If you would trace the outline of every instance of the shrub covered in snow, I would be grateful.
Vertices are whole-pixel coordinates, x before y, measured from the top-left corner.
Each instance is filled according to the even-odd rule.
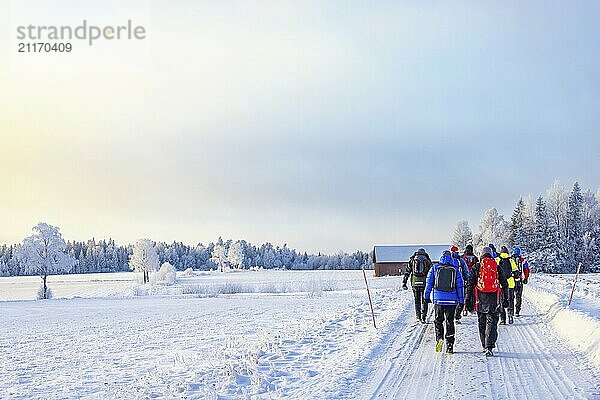
[[[37,292],[37,296],[36,299],[38,300],[47,299],[51,299],[53,296],[52,291],[48,286],[45,291],[45,296],[44,293],[44,284],[42,283],[39,287]]]
[[[150,280],[151,284],[173,285],[176,281],[176,270],[174,266],[168,262],[164,262],[158,271],[153,273]]]
[[[182,272],[181,275],[186,277],[193,276],[194,274],[194,272],[192,268],[188,268]]]

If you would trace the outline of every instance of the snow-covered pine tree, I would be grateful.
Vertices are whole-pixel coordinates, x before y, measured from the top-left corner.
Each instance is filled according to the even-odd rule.
[[[533,234],[534,224],[533,207],[530,198],[527,202],[522,198],[520,198],[517,203],[511,217],[510,228],[510,233],[509,248],[519,247],[523,251],[528,251],[532,248],[531,243]]]
[[[566,215],[566,223],[565,227],[566,233],[567,253],[569,256],[567,259],[566,272],[575,272],[579,263],[583,261],[583,223],[582,218],[583,198],[579,184],[575,182],[568,199]]]
[[[452,236],[450,240],[452,244],[456,245],[459,249],[464,250],[467,244],[472,244],[473,240],[473,235],[468,223],[469,222],[465,220],[461,220],[457,222],[457,223]]]
[[[546,205],[542,196],[539,196],[536,202],[532,239],[530,243],[531,249],[527,255],[533,269],[540,272],[555,272],[560,268],[557,264],[557,260],[560,255],[560,249],[556,241],[557,236],[555,226],[547,211]]]
[[[40,291],[40,298],[45,299],[49,298],[49,293],[47,285],[47,275],[67,273],[75,263],[74,259],[66,253],[66,243],[62,237],[59,228],[42,222],[33,227],[34,234],[24,239],[22,243],[17,249],[17,258],[23,267],[25,272],[41,276],[43,286]]]
[[[130,269],[136,272],[142,273],[142,280],[144,284],[149,282],[150,273],[158,270],[159,266],[159,260],[158,255],[154,246],[154,242],[149,239],[139,239],[134,246],[133,253],[129,260]]]
[[[524,247],[523,238],[524,237],[523,230],[525,222],[525,203],[522,197],[520,197],[511,216],[510,229],[509,245],[511,248],[516,246],[520,247]]]
[[[591,190],[587,190],[582,194],[584,199],[582,212],[583,228],[583,244],[584,248],[583,253],[583,269],[587,272],[596,272],[600,270],[600,189],[595,197]]]

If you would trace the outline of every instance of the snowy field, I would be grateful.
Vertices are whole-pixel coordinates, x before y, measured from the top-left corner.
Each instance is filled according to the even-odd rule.
[[[433,324],[416,324],[411,291],[401,291],[399,277],[374,278],[367,272],[373,292],[378,328],[373,329],[361,271],[246,271],[242,272],[180,274],[176,286],[148,288],[135,283],[133,273],[54,276],[48,279],[55,298],[47,301],[33,301],[40,279],[33,277],[0,278],[0,346],[2,350],[0,391],[2,399],[145,399],[149,398],[224,399],[309,399],[484,398],[507,399],[600,398],[598,369],[600,365],[600,275],[586,275],[581,278],[572,306],[566,307],[572,276],[534,275],[526,288],[523,314],[513,326],[501,326],[496,358],[486,359],[479,351],[474,316],[467,316],[457,328],[456,354],[450,355],[434,353]]]

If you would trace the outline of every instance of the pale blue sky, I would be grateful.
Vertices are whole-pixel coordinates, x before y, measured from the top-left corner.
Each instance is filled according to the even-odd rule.
[[[374,243],[446,243],[457,220],[466,218],[475,229],[484,210],[493,206],[509,216],[519,195],[540,194],[557,178],[570,188],[574,180],[594,190],[598,187],[600,152],[600,35],[598,2],[401,2],[191,2],[156,1],[112,13],[94,14],[93,6],[73,8],[64,0],[62,18],[78,23],[84,17],[99,24],[117,24],[127,17],[147,27],[146,45],[152,49],[139,73],[117,71],[130,61],[122,56],[100,60],[116,64],[117,72],[106,73],[20,74],[1,68],[0,134],[7,139],[0,162],[4,205],[0,218],[0,242],[20,240],[39,219],[61,226],[67,238],[112,237],[124,243],[142,237],[193,243],[213,240],[218,236],[279,243],[310,251],[369,249]],[[112,48],[99,44],[103,57]],[[140,49],[130,42],[129,55]],[[40,55],[35,67],[49,60]],[[62,67],[69,68],[69,58],[62,58]],[[83,62],[94,63],[94,53]]]

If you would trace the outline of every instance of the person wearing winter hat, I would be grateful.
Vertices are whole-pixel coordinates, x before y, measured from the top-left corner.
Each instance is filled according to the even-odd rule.
[[[459,250],[457,246],[452,246],[450,250],[453,258],[457,261],[459,267],[459,271],[461,272],[464,282],[468,281],[469,273],[468,268],[466,263],[461,256],[458,251]],[[455,318],[455,322],[460,325],[461,319],[462,313],[464,306],[459,304],[456,308]]]
[[[476,310],[478,318],[478,326],[481,343],[486,356],[493,356],[493,352],[498,338],[498,323],[500,308],[505,305],[500,302],[501,293],[506,293],[508,289],[508,283],[501,270],[492,255],[492,250],[488,247],[483,249],[481,260],[475,264],[469,279],[468,284],[467,297],[465,303],[468,311]]]
[[[497,258],[498,256],[498,252],[497,254],[496,249],[494,245],[495,244],[489,243],[491,244],[488,244],[489,249],[491,249],[491,254],[493,258]]]
[[[468,280],[476,263],[480,262],[478,258],[474,253],[472,244],[468,244],[465,248],[465,250],[462,257],[465,262],[467,266],[468,272],[468,278],[464,282],[468,282]],[[465,307],[463,311],[463,315],[466,316],[468,312]],[[466,296],[467,285],[465,285],[465,298]]]
[[[436,352],[442,352],[444,338],[446,341],[446,352],[452,354],[455,340],[455,330],[454,319],[457,306],[464,304],[464,281],[462,275],[459,270],[457,262],[452,256],[450,251],[445,250],[440,258],[440,261],[431,268],[427,276],[425,292],[425,298],[428,303],[432,301],[430,297],[433,292],[433,299],[435,315],[434,323],[436,338]],[[446,329],[444,333],[444,321]]]
[[[530,274],[530,269],[527,260],[523,257],[522,257],[520,248],[517,247],[513,249],[512,259],[513,258],[518,268],[518,273],[514,275],[515,281],[515,316],[518,317],[520,316],[522,301],[523,285],[528,283],[528,279]]]
[[[424,297],[426,277],[433,264],[425,249],[420,248],[410,257],[408,265],[404,275],[402,288],[407,291],[408,289],[407,283],[409,278],[411,279],[411,286],[413,291],[415,306],[416,318],[420,323],[425,323],[428,311],[428,305]]]
[[[506,300],[508,300],[508,307],[507,307],[503,307],[500,314],[500,324],[503,325],[507,323],[507,308],[508,308],[508,323],[512,325],[514,321],[515,301],[515,285],[516,287],[515,277],[519,276],[518,266],[514,259],[510,255],[506,246],[502,246],[500,252],[496,260],[497,263],[508,283],[508,288]]]

